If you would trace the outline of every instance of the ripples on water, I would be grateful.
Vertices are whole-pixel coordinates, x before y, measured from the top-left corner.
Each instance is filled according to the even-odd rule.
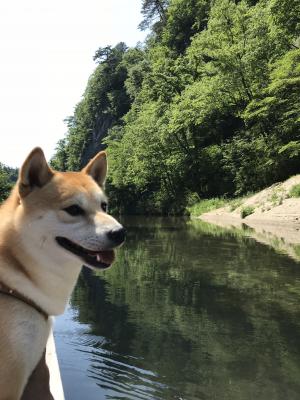
[[[59,318],[55,324],[57,348],[59,355],[62,372],[65,379],[64,384],[67,385],[67,399],[129,399],[164,399],[163,389],[167,387],[161,383],[158,376],[154,372],[140,368],[136,365],[140,360],[130,355],[123,355],[110,351],[104,349],[103,347],[108,344],[105,338],[89,334],[89,328],[79,325],[73,320],[76,320],[76,313],[69,307],[64,316]],[[87,382],[89,382],[91,392],[88,394],[83,392]],[[78,384],[79,392],[73,387]],[[101,389],[93,388],[95,384]],[[80,383],[84,383],[82,388]]]
[[[299,264],[285,256],[236,232],[225,232],[201,223],[192,223],[179,219],[157,219],[143,220],[134,218],[124,221],[129,233],[126,245],[119,251],[117,261],[111,270],[96,276],[85,271],[80,278],[67,312],[55,322],[55,337],[65,391],[67,400],[97,399],[206,400],[295,400],[300,398],[300,314],[299,310],[300,280]]]

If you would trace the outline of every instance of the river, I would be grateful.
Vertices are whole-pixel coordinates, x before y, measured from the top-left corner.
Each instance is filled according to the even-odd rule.
[[[81,275],[67,310],[55,323],[55,337],[66,400],[97,400],[106,399],[147,400],[299,400],[300,393],[300,263],[264,244],[259,243],[241,232],[221,229],[203,222],[176,218],[145,218],[131,217],[123,221],[128,231],[127,243],[118,251],[116,262],[110,270],[94,274],[85,269]]]

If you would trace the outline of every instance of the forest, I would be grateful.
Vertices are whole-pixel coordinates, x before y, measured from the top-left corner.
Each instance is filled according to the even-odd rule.
[[[56,152],[51,161],[52,167],[61,170],[78,170],[99,150],[106,149],[109,157],[109,174],[106,186],[112,211],[127,214],[184,214],[188,206],[200,200],[214,197],[233,198],[255,191],[300,172],[300,1],[294,0],[141,0],[142,19],[139,28],[148,32],[146,41],[130,48],[124,43],[98,48],[94,56],[96,67],[89,80],[81,101],[75,106],[73,115],[66,118],[67,134],[58,142]]]
[[[6,166],[0,162],[0,203],[7,198],[15,181],[17,180],[18,172],[17,170]]]

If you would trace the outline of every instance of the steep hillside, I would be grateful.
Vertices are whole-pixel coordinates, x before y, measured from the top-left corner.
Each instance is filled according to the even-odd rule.
[[[111,201],[111,209],[124,213],[181,214],[194,198],[235,197],[256,191],[300,173],[300,95],[300,51],[299,47],[300,25],[300,2],[296,0],[143,0],[141,4],[144,17],[140,28],[150,27],[151,31],[145,44],[129,49],[123,42],[114,47],[100,47],[95,54],[96,68],[89,81],[81,102],[76,106],[74,115],[67,119],[69,131],[66,137],[59,142],[57,152],[52,161],[53,166],[59,169],[78,169],[98,150],[107,147],[110,166],[108,185]]]

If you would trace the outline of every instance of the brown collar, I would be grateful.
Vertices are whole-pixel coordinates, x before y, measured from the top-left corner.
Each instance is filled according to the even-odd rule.
[[[10,288],[1,282],[0,283],[0,293],[1,293],[14,297],[19,300],[30,306],[36,310],[47,320],[48,320],[49,315],[33,301],[27,297],[15,290]]]

